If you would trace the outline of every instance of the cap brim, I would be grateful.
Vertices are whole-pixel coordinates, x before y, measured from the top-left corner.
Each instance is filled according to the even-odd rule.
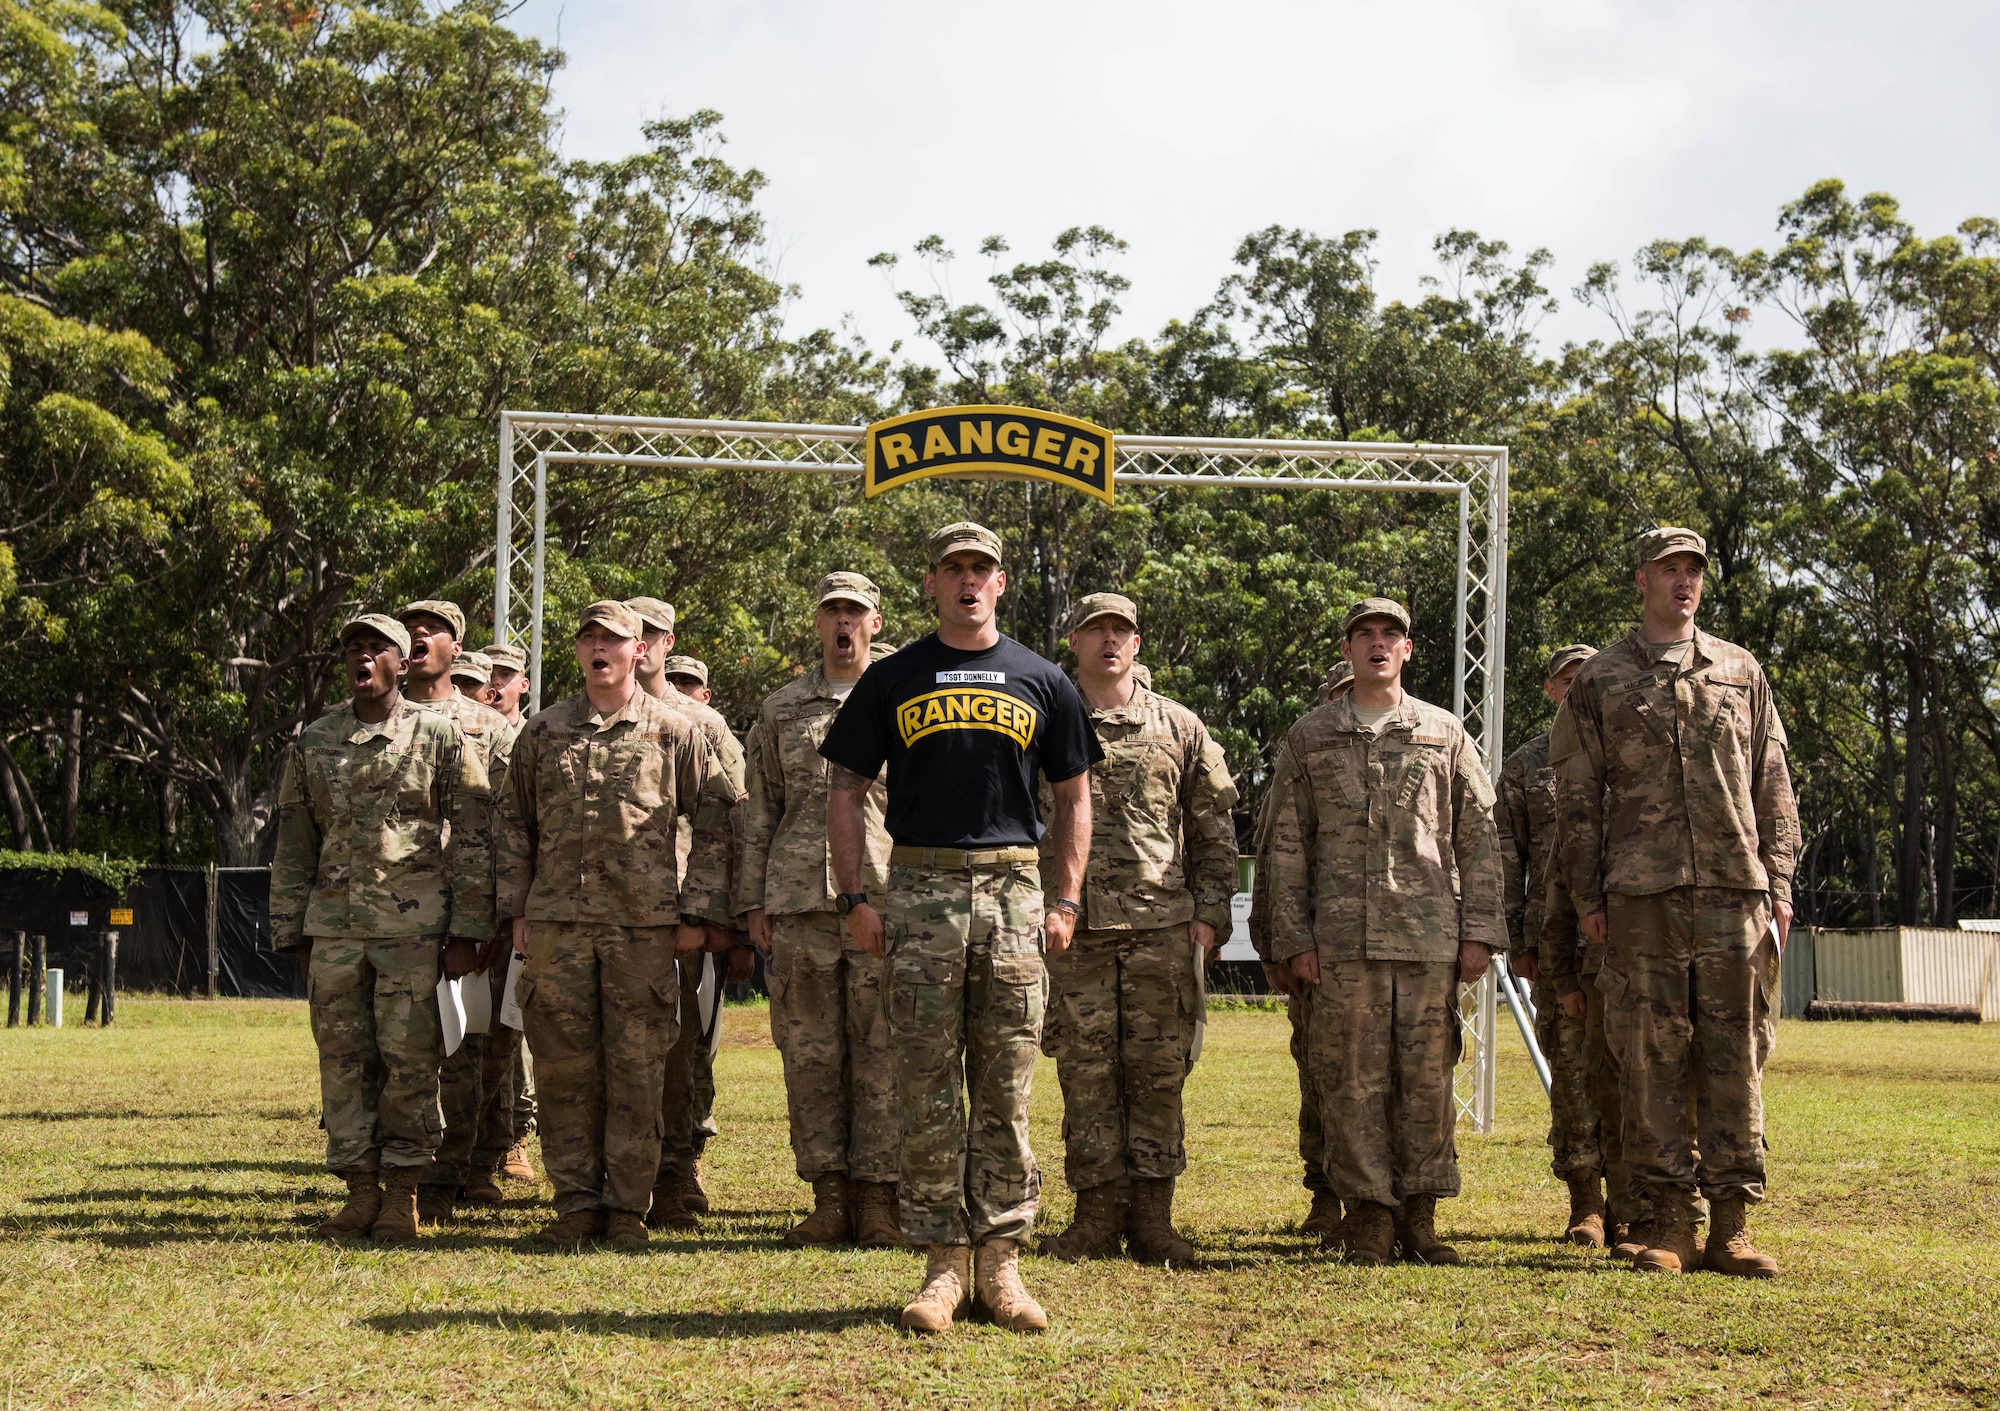
[[[638,634],[627,631],[622,625],[599,618],[592,618],[580,624],[575,635],[579,637],[594,627],[601,627],[621,639],[634,640]]]
[[[1068,631],[1072,633],[1078,632],[1095,622],[1107,618],[1114,618],[1124,623],[1135,631],[1139,630],[1136,621],[1116,609],[1105,609],[1091,614],[1072,624]]]
[[[824,595],[817,601],[817,606],[823,606],[836,602],[853,604],[869,612],[878,612],[880,606],[848,593],[832,592]]]
[[[960,541],[945,546],[939,550],[931,560],[930,566],[934,568],[952,555],[960,553],[973,553],[999,566],[1002,561],[990,548],[975,541]]]

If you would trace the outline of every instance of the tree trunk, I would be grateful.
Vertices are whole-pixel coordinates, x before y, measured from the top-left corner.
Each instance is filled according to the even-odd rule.
[[[0,760],[0,793],[4,798],[16,850],[24,852],[38,851],[38,843],[32,831],[16,778],[14,761],[4,742],[0,740],[0,753],[5,753],[5,758]]]
[[[174,858],[177,841],[179,810],[179,789],[173,778],[161,778],[158,784],[158,819],[159,827],[158,860],[163,864],[171,863]]]
[[[1904,736],[1905,754],[1899,835],[1898,886],[1898,919],[1903,926],[1920,924],[1924,869],[1923,826],[1925,736],[1921,664],[1912,651],[1906,659],[1907,699]]]
[[[14,824],[17,836],[23,839],[22,850],[52,851],[50,836],[38,802],[22,768],[5,740],[0,738],[0,768],[9,776],[6,791],[10,811],[17,806],[22,810],[23,820]],[[26,832],[21,831],[25,822]]]
[[[64,752],[60,775],[60,785],[62,801],[62,851],[76,851],[79,818],[83,733],[83,705],[81,696],[75,696],[72,701],[64,736]]]
[[[1946,715],[1937,716],[1937,752],[1936,775],[1938,792],[1932,850],[1934,877],[1933,925],[1948,927],[1956,926],[1956,873],[1955,862],[1958,822],[1956,743]]]

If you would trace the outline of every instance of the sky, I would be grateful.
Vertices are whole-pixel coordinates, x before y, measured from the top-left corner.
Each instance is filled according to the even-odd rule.
[[[1566,306],[1539,328],[1548,344],[1607,335],[1608,324],[1568,296],[1594,261],[1626,261],[1645,241],[1698,234],[1740,250],[1773,243],[1777,209],[1824,176],[1895,195],[1921,234],[1943,234],[1969,215],[2000,216],[2000,5],[1990,0],[1585,3],[1560,0],[1435,0],[1404,4],[1055,0],[976,4],[958,0],[525,0],[511,21],[567,53],[555,86],[567,156],[605,159],[638,149],[644,120],[710,107],[723,113],[727,159],[763,172],[772,274],[800,290],[787,318],[793,332],[846,325],[880,351],[911,333],[888,279],[866,261],[937,232],[957,253],[946,291],[963,300],[984,293],[980,238],[1004,234],[1016,259],[1038,258],[1065,227],[1101,223],[1131,244],[1117,266],[1132,281],[1116,336],[1149,336],[1212,299],[1244,234],[1274,224],[1328,234],[1375,228],[1383,297],[1418,297],[1435,235],[1455,227],[1557,257],[1549,282]],[[908,259],[904,279],[930,287]]]

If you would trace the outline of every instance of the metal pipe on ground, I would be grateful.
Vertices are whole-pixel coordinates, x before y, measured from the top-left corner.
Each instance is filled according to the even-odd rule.
[[[102,1027],[109,1027],[113,1022],[115,1009],[117,957],[119,933],[116,929],[110,929],[103,934],[101,954],[101,1006],[99,1019]]]

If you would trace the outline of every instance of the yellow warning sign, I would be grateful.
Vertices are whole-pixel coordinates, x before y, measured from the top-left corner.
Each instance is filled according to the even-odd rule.
[[[127,908],[111,908],[109,924],[114,927],[129,926],[134,925],[134,910]]]

